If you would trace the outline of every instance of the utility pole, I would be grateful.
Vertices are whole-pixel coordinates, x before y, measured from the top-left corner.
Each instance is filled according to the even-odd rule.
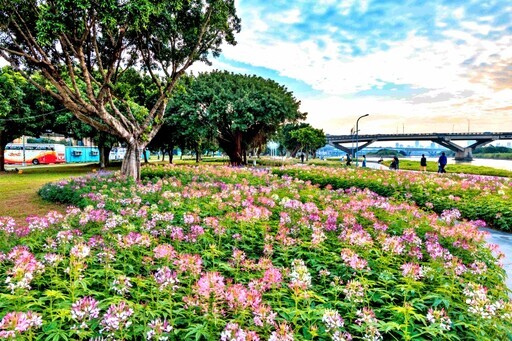
[[[369,114],[366,114],[359,117],[356,122],[356,149],[355,153],[356,163],[356,168],[358,165],[358,160],[357,156],[358,150],[358,134],[359,130],[358,127],[358,123],[361,118],[369,116]]]

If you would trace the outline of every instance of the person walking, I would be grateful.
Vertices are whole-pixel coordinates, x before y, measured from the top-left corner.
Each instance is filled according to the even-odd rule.
[[[442,151],[441,155],[438,160],[438,164],[439,168],[438,169],[438,173],[446,173],[445,167],[446,167],[447,162],[447,158],[444,151],[443,153]]]
[[[346,166],[350,166],[351,164],[351,159],[349,154],[347,154],[346,159]]]
[[[363,155],[362,166],[364,168],[366,168],[367,164],[366,166],[366,157],[367,156]]]
[[[425,172],[427,169],[427,162],[426,158],[424,154],[422,154],[422,156],[420,160],[420,167],[421,171]]]

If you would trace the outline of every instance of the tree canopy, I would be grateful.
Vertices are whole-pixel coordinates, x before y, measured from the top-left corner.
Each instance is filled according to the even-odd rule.
[[[56,111],[50,98],[42,94],[20,74],[9,67],[4,67],[0,69],[0,171],[4,171],[4,149],[9,142],[24,135],[38,135],[52,125],[48,115]]]
[[[323,130],[314,128],[310,126],[307,126],[291,131],[290,136],[297,141],[299,145],[303,152],[306,152],[307,157],[310,153],[312,154],[316,154],[316,150],[326,145],[326,138],[325,134]]]
[[[240,21],[236,14],[233,0],[167,0],[159,1],[137,0],[0,0],[0,55],[29,79],[31,71],[37,70],[48,82],[49,86],[33,83],[42,91],[47,92],[59,101],[78,118],[97,129],[120,137],[129,147],[121,169],[123,173],[138,179],[140,175],[140,152],[154,136],[160,128],[169,98],[180,76],[196,61],[208,62],[210,56],[218,56],[222,42],[235,44],[234,34],[240,30]],[[119,85],[124,74],[133,69],[148,75],[154,96],[148,101],[132,98]]]
[[[216,71],[216,72],[200,74],[187,85],[185,92],[173,97],[169,105],[171,111],[179,113],[193,126],[212,131],[220,146],[229,157],[232,164],[237,165],[243,163],[243,156],[249,146],[257,139],[261,144],[261,137],[269,136],[277,130],[280,125],[305,118],[306,114],[299,111],[300,102],[294,98],[293,94],[284,87],[274,81],[255,76],[250,76]]]

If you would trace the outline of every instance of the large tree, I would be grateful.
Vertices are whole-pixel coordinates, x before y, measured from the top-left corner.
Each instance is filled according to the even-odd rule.
[[[51,126],[52,117],[57,111],[53,105],[51,99],[43,95],[20,74],[9,67],[3,67],[0,71],[0,171],[5,171],[5,166],[4,151],[7,144],[13,140],[24,135],[38,135]]]
[[[34,83],[40,90],[48,92],[81,120],[102,131],[119,136],[127,145],[127,152],[122,167],[122,174],[140,179],[140,152],[155,135],[162,123],[168,100],[180,76],[196,61],[208,62],[209,55],[218,56],[222,42],[235,44],[234,33],[240,31],[240,21],[235,12],[234,0],[74,0],[0,0],[0,54],[28,78],[33,70],[40,71],[52,87]],[[124,72],[134,68],[148,74],[157,92],[155,98],[149,106],[137,102],[121,91],[118,86]]]
[[[278,136],[278,140],[283,148],[284,147],[291,157],[295,157],[297,153],[301,148],[301,143],[294,137],[293,132],[294,132],[303,128],[312,128],[310,124],[303,122],[299,123],[292,123],[282,126],[279,132]]]
[[[229,157],[232,165],[239,165],[243,163],[246,151],[255,141],[257,137],[268,136],[277,130],[280,125],[305,118],[306,114],[299,111],[300,102],[286,88],[271,80],[255,76],[240,75],[227,72],[213,72],[198,75],[188,86],[186,92],[172,98],[170,105],[174,110],[185,115],[193,125],[212,128],[220,146]]]
[[[290,134],[292,138],[296,140],[299,143],[301,151],[306,153],[306,159],[308,159],[311,153],[315,158],[316,154],[316,150],[326,145],[326,138],[325,134],[323,130],[314,128],[310,126],[309,126],[293,130]]]

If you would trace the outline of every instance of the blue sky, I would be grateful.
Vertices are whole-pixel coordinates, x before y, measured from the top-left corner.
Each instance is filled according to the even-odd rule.
[[[289,88],[301,102],[301,110],[308,112],[308,122],[330,134],[348,134],[360,115],[371,114],[360,122],[360,133],[433,132],[500,131],[512,131],[512,2],[506,0],[430,1],[312,0],[236,0],[237,9],[242,21],[242,31],[237,37],[238,45],[225,46],[221,57],[213,61],[213,66],[194,65],[195,70],[223,69],[245,74],[254,74],[273,79]]]

